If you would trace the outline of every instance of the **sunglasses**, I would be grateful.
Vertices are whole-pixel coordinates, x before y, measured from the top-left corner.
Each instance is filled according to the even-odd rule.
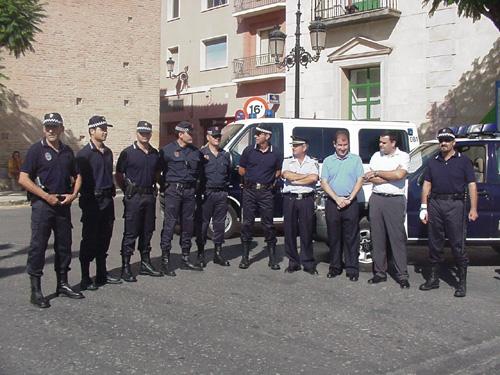
[[[443,138],[438,138],[439,143],[444,143],[442,142],[448,143],[453,142],[454,139],[450,137],[441,137]]]

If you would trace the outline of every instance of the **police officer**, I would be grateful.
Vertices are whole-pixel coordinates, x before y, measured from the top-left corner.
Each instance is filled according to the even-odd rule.
[[[122,258],[122,270],[121,277],[124,281],[131,282],[138,281],[132,273],[130,265],[130,260],[135,248],[136,239],[139,238],[138,245],[141,256],[141,263],[140,274],[156,277],[164,276],[153,268],[150,257],[151,249],[150,242],[155,229],[156,209],[156,178],[159,166],[159,153],[149,142],[152,135],[152,124],[146,121],[139,121],[137,125],[136,140],[133,144],[122,151],[117,161],[115,178],[118,185],[124,193],[124,231],[121,250]]]
[[[276,237],[273,223],[274,195],[275,180],[280,177],[282,158],[270,143],[272,128],[266,124],[260,124],[256,128],[255,139],[257,144],[247,146],[242,153],[239,164],[239,173],[243,178],[242,220],[241,237],[243,253],[239,268],[246,269],[250,266],[249,258],[250,244],[252,237],[252,229],[257,213],[260,213],[261,221],[265,231],[265,239],[269,253],[269,267],[274,270],[280,270],[276,257]]]
[[[120,284],[121,280],[110,276],[107,272],[106,259],[112,235],[115,216],[113,198],[115,194],[115,188],[113,180],[113,152],[103,143],[107,138],[108,128],[112,127],[103,116],[95,115],[88,120],[88,129],[90,137],[89,143],[80,150],[77,155],[77,167],[82,176],[82,186],[79,204],[82,211],[82,237],[80,245],[80,258],[82,276],[81,283],[81,290],[94,290],[105,284]],[[89,265],[95,258],[96,264],[96,275],[95,282],[89,277]]]
[[[478,218],[477,207],[477,190],[472,162],[467,156],[455,150],[455,136],[452,130],[448,128],[438,130],[437,138],[440,146],[440,152],[433,158],[429,160],[424,176],[424,182],[422,192],[420,218],[424,224],[429,224],[428,230],[429,236],[429,255],[431,266],[430,276],[424,284],[420,285],[420,290],[426,291],[439,288],[439,265],[444,261],[443,254],[444,238],[448,238],[457,267],[458,284],[454,294],[455,297],[464,297],[466,293],[466,282],[468,258],[465,248],[466,226],[466,220],[474,221]],[[467,189],[470,197],[470,208],[467,214],[466,203]]]
[[[346,274],[350,281],[356,282],[359,277],[359,207],[357,201],[357,195],[363,186],[363,169],[361,157],[350,152],[349,145],[349,133],[345,130],[338,130],[334,141],[335,153],[324,159],[322,170],[321,185],[328,197],[325,206],[330,252],[330,264],[327,278],[333,278],[341,274],[343,269],[342,255],[344,254]]]
[[[317,274],[313,252],[312,240],[314,219],[314,204],[315,186],[319,176],[319,166],[317,162],[306,154],[308,146],[306,140],[296,136],[292,136],[292,149],[293,157],[284,159],[282,167],[282,178],[284,179],[283,196],[284,228],[285,252],[289,260],[289,264],[284,272],[291,273],[302,269],[313,275]],[[300,256],[297,250],[297,235],[299,233],[301,249]]]
[[[182,252],[181,269],[201,271],[204,269],[198,265],[193,265],[189,260],[194,223],[195,201],[196,184],[199,177],[201,156],[200,151],[192,145],[192,135],[193,128],[192,124],[186,121],[181,121],[175,128],[177,139],[163,147],[160,151],[160,167],[162,171],[162,180],[164,187],[165,202],[163,230],[161,234],[162,270],[167,276],[175,276],[175,272],[171,270],[170,263],[171,242],[173,237],[175,225],[178,219],[181,227],[180,244]]]
[[[72,230],[70,206],[77,195],[81,186],[81,176],[76,172],[74,155],[72,149],[59,140],[64,131],[63,120],[59,113],[49,113],[44,116],[43,125],[44,137],[30,147],[20,171],[19,182],[22,187],[28,191],[32,206],[31,227],[32,231],[27,263],[27,272],[30,276],[31,286],[31,303],[41,308],[50,308],[50,303],[44,296],[41,289],[41,278],[45,261],[45,254],[50,234],[54,231],[54,242],[55,258],[54,265],[57,277],[57,284],[56,295],[61,295],[76,299],[85,298],[82,294],[73,290],[69,285],[67,274],[70,269],[71,256]]]
[[[222,245],[224,241],[225,220],[227,213],[227,201],[229,181],[231,169],[231,162],[229,153],[220,148],[221,135],[221,131],[219,127],[212,127],[207,130],[207,139],[208,143],[200,149],[202,156],[201,162],[202,166],[201,181],[203,198],[200,203],[201,215],[202,221],[201,230],[198,234],[200,238],[197,238],[198,246],[198,263],[205,268],[207,263],[204,249],[207,239],[207,233],[210,222],[212,221],[214,250],[214,263],[224,266],[230,266],[229,262],[221,256]]]

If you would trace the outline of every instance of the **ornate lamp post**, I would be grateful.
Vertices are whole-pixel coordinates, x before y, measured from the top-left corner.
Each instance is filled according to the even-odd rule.
[[[295,94],[294,117],[299,119],[300,113],[299,101],[300,97],[300,65],[306,67],[311,62],[318,62],[321,51],[325,48],[326,34],[326,28],[325,24],[319,21],[312,21],[309,27],[312,49],[317,53],[313,56],[300,45],[300,19],[302,14],[300,10],[301,2],[298,0],[297,5],[296,19],[295,46],[288,55],[281,60],[284,53],[286,34],[279,30],[279,25],[269,34],[269,49],[272,57],[274,57],[276,64],[286,66],[288,70],[295,65]]]
[[[175,61],[171,58],[173,57],[169,57],[167,61],[166,60],[168,74],[169,74],[168,78],[175,79],[179,78],[180,80],[185,81],[189,78],[188,77],[187,71],[180,72],[179,74],[173,74],[175,63]]]

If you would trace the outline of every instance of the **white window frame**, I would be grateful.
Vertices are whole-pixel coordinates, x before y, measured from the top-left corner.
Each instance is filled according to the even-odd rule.
[[[268,30],[270,31],[274,29],[274,28],[272,25],[271,27],[267,27],[261,28],[256,30],[256,51],[255,51],[257,56],[263,54],[261,50],[261,39],[260,34],[262,31],[266,31]],[[275,62],[270,60],[268,63],[262,64],[257,64],[258,66],[262,66],[275,64]]]
[[[181,9],[181,0],[166,0],[166,13],[167,21],[172,21],[180,19]],[[177,17],[173,17],[172,15],[173,11],[173,1],[178,1],[178,13],[179,13]]]
[[[200,0],[201,2],[201,12],[209,11],[212,10],[224,7],[229,5],[229,0],[226,0],[226,3],[212,7],[208,7],[208,0]]]
[[[229,54],[229,41],[228,34],[225,34],[216,36],[204,39],[200,41],[200,71],[206,71],[224,68],[228,68]],[[225,64],[220,66],[208,68],[206,66],[206,44],[204,43],[214,40],[219,39],[223,39],[221,38],[225,38],[226,44],[226,49]]]
[[[180,49],[179,45],[174,45],[176,46],[171,46],[167,47],[166,55],[167,53],[166,60],[167,60],[171,57],[173,57],[172,53],[171,55],[171,50],[176,48],[177,50],[177,58],[173,60],[175,61],[174,68],[172,74],[178,74],[180,70],[180,60],[181,62],[180,53]],[[168,76],[168,67],[166,67],[166,76]]]

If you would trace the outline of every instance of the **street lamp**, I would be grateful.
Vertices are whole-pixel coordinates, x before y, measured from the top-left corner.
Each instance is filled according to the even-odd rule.
[[[168,74],[168,78],[172,79],[176,79],[178,78],[182,81],[187,81],[188,77],[187,70],[185,67],[185,71],[181,72],[178,74],[173,74],[175,63],[175,62],[172,58],[170,56],[166,62]]]
[[[302,14],[300,10],[301,5],[300,0],[298,0],[297,5],[296,19],[295,46],[288,55],[281,60],[284,53],[286,34],[279,30],[279,26],[269,33],[269,48],[271,56],[275,58],[275,63],[282,66],[286,66],[288,70],[295,65],[295,100],[294,117],[299,119],[300,111],[299,105],[300,93],[300,65],[306,67],[309,63],[318,61],[321,51],[325,48],[326,34],[326,28],[325,24],[319,21],[312,21],[309,27],[312,49],[317,53],[313,56],[300,45],[300,19]]]

